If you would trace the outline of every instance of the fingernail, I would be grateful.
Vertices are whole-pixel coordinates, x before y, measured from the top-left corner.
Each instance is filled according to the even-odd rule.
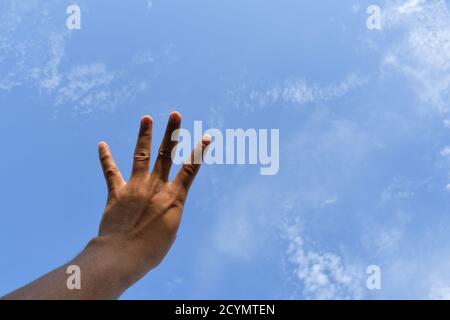
[[[207,143],[208,144],[212,142],[212,138],[209,134],[205,134],[202,138],[203,143]]]
[[[170,121],[174,122],[178,122],[181,121],[181,114],[179,112],[175,111],[171,112],[169,117]]]
[[[150,116],[147,115],[143,117],[141,121],[141,126],[144,128],[148,128],[151,124],[153,120],[152,119]]]

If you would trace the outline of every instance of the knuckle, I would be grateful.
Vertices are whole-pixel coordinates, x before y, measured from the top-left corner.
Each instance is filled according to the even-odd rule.
[[[139,139],[143,138],[145,139],[150,138],[152,134],[151,131],[150,127],[145,127],[144,129],[143,127],[139,133]]]
[[[178,209],[183,210],[184,208],[185,198],[180,196],[181,197],[175,197],[173,201],[173,206]]]
[[[158,156],[162,159],[163,159],[167,160],[172,161],[172,154],[171,150],[164,148],[160,148],[158,152]]]
[[[100,154],[100,160],[101,162],[105,162],[109,160],[110,157],[108,153],[104,153]]]
[[[137,161],[148,161],[150,158],[150,153],[148,151],[144,150],[136,150],[136,152],[134,154],[134,160]]]
[[[108,179],[109,178],[115,177],[118,173],[118,169],[115,167],[111,167],[105,170],[105,175]]]
[[[191,177],[195,176],[197,170],[195,165],[190,163],[188,164],[184,164],[183,169],[186,175],[189,175],[187,176]]]

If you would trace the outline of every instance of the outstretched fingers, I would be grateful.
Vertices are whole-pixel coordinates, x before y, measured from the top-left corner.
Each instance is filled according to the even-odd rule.
[[[173,182],[177,187],[181,187],[186,195],[198,172],[203,161],[204,156],[211,141],[211,137],[206,134],[194,149],[191,154],[188,160],[184,164],[178,173]]]
[[[141,121],[140,128],[134,154],[132,171],[131,175],[131,179],[135,178],[146,177],[148,173],[149,169],[149,165],[151,152],[152,128],[153,121],[150,116],[144,116]]]
[[[177,112],[172,112],[169,117],[169,118],[165,133],[158,152],[158,156],[154,166],[153,173],[160,177],[162,180],[167,181],[170,171],[172,164],[172,152],[178,143],[177,139],[172,140],[174,132],[180,128],[181,120],[181,115]]]
[[[100,142],[98,146],[99,156],[102,168],[105,178],[109,194],[113,193],[121,186],[125,183],[125,182],[114,160],[108,145],[104,142]]]

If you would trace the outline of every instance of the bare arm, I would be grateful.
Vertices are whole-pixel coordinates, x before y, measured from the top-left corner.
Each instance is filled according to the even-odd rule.
[[[181,117],[178,113],[171,113],[166,131],[152,172],[149,174],[153,120],[148,115],[142,118],[137,142],[134,154],[133,167],[130,180],[126,183],[117,167],[108,146],[104,143],[99,143],[99,155],[108,188],[108,197],[106,206],[100,225],[98,236],[89,242],[81,254],[67,264],[53,271],[24,287],[2,298],[5,299],[116,299],[128,288],[161,262],[169,250],[176,236],[188,191],[200,167],[200,163],[194,163],[194,154],[201,154],[196,159],[203,159],[203,154],[210,143],[210,137],[204,137],[173,180],[169,183],[168,178],[172,163],[171,152],[176,145],[176,141],[171,141],[172,133],[180,127]],[[68,266],[77,266],[81,272],[81,289],[69,290],[67,280],[69,276],[66,272]]]

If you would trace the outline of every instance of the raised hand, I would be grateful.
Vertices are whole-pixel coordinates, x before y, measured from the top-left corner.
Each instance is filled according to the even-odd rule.
[[[98,236],[91,240],[86,247],[76,258],[24,287],[2,298],[9,299],[110,299],[119,297],[125,290],[162,261],[173,243],[180,223],[184,205],[189,189],[200,167],[204,152],[211,141],[209,136],[204,136],[178,173],[173,181],[167,181],[172,164],[171,154],[177,142],[171,140],[173,132],[180,127],[181,115],[175,112],[170,115],[166,131],[152,172],[149,174],[153,119],[147,115],[142,118],[133,160],[131,177],[128,182],[124,180],[114,161],[108,145],[103,142],[99,144],[99,154],[108,189],[108,198],[100,225]],[[80,271],[81,286],[75,290],[67,285],[68,277],[67,271],[73,267]]]
[[[181,115],[175,112],[170,114],[165,134],[159,149],[153,171],[149,173],[151,153],[152,131],[153,120],[148,115],[142,118],[137,142],[134,153],[132,173],[128,183],[124,180],[114,161],[110,150],[106,143],[99,143],[99,154],[108,189],[108,199],[100,226],[98,239],[94,240],[121,252],[128,262],[128,267],[132,270],[126,271],[138,278],[160,263],[173,243],[179,226],[185,201],[190,187],[200,167],[200,163],[194,163],[194,154],[199,152],[203,154],[210,142],[210,138],[206,135],[193,151],[191,156],[179,171],[173,181],[167,181],[172,164],[171,154],[177,142],[172,140],[172,134],[180,127]]]

